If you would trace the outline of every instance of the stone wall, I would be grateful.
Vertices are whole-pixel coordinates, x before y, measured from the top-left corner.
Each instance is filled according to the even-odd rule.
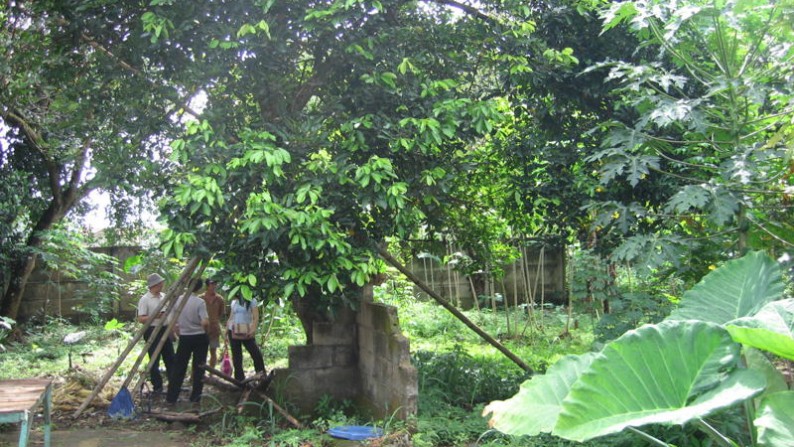
[[[18,319],[23,322],[35,318],[42,321],[49,317],[56,317],[63,318],[76,322],[87,317],[85,310],[86,306],[90,306],[99,298],[90,293],[90,285],[78,278],[69,278],[57,271],[46,269],[39,260],[28,282],[19,309]],[[135,277],[124,272],[119,266],[123,265],[126,259],[137,254],[141,250],[137,247],[125,246],[91,248],[93,251],[115,257],[119,260],[118,266],[108,265],[107,270],[120,276],[123,282],[131,281]],[[104,317],[130,318],[134,316],[138,299],[146,290],[141,290],[139,294],[126,294],[122,296],[120,301],[113,302],[109,313]]]
[[[304,414],[311,414],[322,399],[328,397],[338,401],[348,400],[375,418],[385,419],[393,416],[405,420],[417,414],[418,376],[416,369],[411,365],[408,340],[401,333],[395,308],[364,300],[358,312],[349,311],[341,312],[333,323],[314,323],[314,344],[306,346],[293,346],[289,348],[289,368],[277,370],[271,390],[279,400],[284,399]]]
[[[409,259],[407,267],[429,287],[450,302],[463,308],[474,308],[474,296],[498,294],[503,296],[505,302],[511,305],[532,302],[539,304],[543,302],[561,305],[567,303],[566,280],[566,264],[565,247],[525,248],[525,255],[515,263],[503,266],[505,275],[503,279],[497,283],[492,284],[493,290],[488,290],[486,284],[490,278],[486,272],[478,272],[466,277],[455,270],[451,263],[445,264],[439,260],[453,258],[451,249],[445,253],[432,256],[426,253]],[[417,288],[417,292],[421,297],[426,294]]]

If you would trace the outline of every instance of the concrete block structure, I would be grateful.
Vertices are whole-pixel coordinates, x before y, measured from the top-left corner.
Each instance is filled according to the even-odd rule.
[[[328,397],[340,401],[348,400],[354,403],[356,407],[378,419],[395,418],[406,420],[417,414],[418,377],[417,370],[411,363],[408,339],[401,333],[396,308],[374,302],[365,298],[357,311],[348,310],[338,313],[333,322],[315,323],[313,330],[314,344],[305,346],[293,346],[289,348],[289,367],[278,370],[270,390],[304,414],[311,414],[321,400]],[[372,294],[364,292],[365,297]]]

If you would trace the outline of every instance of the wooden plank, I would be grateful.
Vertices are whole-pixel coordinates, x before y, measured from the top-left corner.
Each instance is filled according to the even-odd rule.
[[[0,381],[0,414],[10,414],[33,410],[36,406],[42,402],[46,390],[52,381],[46,379],[18,379],[10,380]]]

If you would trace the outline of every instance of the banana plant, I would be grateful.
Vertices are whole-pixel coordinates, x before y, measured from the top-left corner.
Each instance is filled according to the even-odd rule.
[[[523,383],[517,394],[508,400],[491,402],[484,410],[484,415],[490,415],[490,425],[500,431],[515,435],[550,433],[569,440],[583,441],[627,430],[633,431],[657,445],[669,445],[638,429],[649,424],[677,425],[694,424],[721,445],[738,446],[704,420],[716,411],[742,404],[753,422],[754,445],[763,446],[794,445],[794,391],[790,391],[781,374],[759,350],[794,361],[794,298],[784,299],[784,283],[780,268],[774,260],[762,252],[753,252],[739,259],[728,262],[705,277],[682,297],[679,307],[665,321],[630,331],[605,346],[601,352],[563,358],[545,373]]]

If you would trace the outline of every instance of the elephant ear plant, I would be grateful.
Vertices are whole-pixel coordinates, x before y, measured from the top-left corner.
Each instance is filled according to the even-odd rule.
[[[491,402],[484,411],[495,429],[512,435],[535,435],[546,432],[569,440],[584,441],[629,429],[657,445],[669,445],[637,428],[650,424],[676,425],[695,424],[720,445],[738,446],[705,421],[707,416],[732,406],[742,405],[750,422],[754,445],[765,446],[794,445],[794,391],[789,391],[782,376],[759,350],[794,361],[794,299],[784,299],[784,282],[778,264],[763,252],[754,252],[714,270],[683,296],[679,307],[665,321],[630,331],[605,346],[601,352],[563,358],[541,376],[537,376],[524,383],[517,394],[508,400]]]

